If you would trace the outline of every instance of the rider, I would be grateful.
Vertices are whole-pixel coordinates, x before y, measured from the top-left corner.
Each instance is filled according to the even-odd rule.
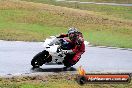
[[[77,63],[81,57],[81,56],[85,51],[85,46],[83,36],[81,32],[80,32],[75,28],[71,28],[69,29],[67,34],[62,34],[59,36],[57,37],[60,38],[68,37],[70,38],[65,40],[68,42],[69,42],[72,47],[71,48],[71,49],[66,51],[67,54],[72,54],[73,55],[72,59],[68,59],[70,58],[70,56],[66,56],[65,59],[67,59],[71,66],[72,65],[73,65]]]

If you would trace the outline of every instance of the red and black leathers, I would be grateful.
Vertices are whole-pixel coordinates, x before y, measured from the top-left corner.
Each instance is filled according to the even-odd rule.
[[[77,63],[79,60],[81,56],[85,51],[85,47],[84,40],[82,34],[83,33],[78,32],[75,39],[72,40],[68,39],[64,39],[67,41],[72,45],[70,46],[73,46],[71,50],[75,53],[75,54],[72,59],[73,60],[69,60],[72,65],[73,63],[73,65]],[[60,38],[69,37],[68,34],[62,34],[58,37]]]

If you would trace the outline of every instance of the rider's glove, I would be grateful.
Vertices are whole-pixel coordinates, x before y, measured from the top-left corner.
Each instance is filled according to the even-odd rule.
[[[71,53],[71,54],[74,53],[72,50],[63,50],[64,54]]]
[[[67,53],[73,53],[73,51],[71,50],[67,50]]]
[[[69,53],[67,51],[69,50],[62,50],[63,53],[65,54]]]

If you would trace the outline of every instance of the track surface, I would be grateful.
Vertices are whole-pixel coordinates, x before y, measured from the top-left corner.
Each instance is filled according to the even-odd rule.
[[[42,42],[26,42],[4,41],[0,41],[0,75],[19,74],[29,73],[38,72],[62,72],[67,70],[63,69],[64,66],[62,65],[43,65],[41,68],[37,69],[32,69],[32,65],[31,67],[30,62],[31,61],[34,55],[43,50]],[[132,72],[132,51],[116,49],[101,48],[95,47],[86,47],[86,51],[82,56],[81,60],[78,63],[68,70],[72,72],[77,70],[78,67],[82,65],[82,66],[86,71],[87,72]]]

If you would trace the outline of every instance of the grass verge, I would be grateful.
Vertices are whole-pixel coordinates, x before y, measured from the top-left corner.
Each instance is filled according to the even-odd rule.
[[[32,76],[20,77],[4,78],[0,78],[0,87],[3,88],[63,88],[61,87],[66,88],[103,88],[101,87],[106,88],[131,88],[132,86],[132,82],[123,84],[88,84],[80,85],[76,82],[75,78],[76,80],[77,75],[72,75],[68,73],[64,74],[60,73],[57,74],[59,75],[55,75],[41,76]]]
[[[37,3],[31,2],[22,1],[16,0],[18,1],[12,0],[1,0],[0,3],[0,39],[5,40],[12,40],[33,41],[41,41],[45,38],[51,35],[55,35],[66,32],[68,27],[72,27],[73,26],[79,28],[82,33],[84,34],[84,38],[92,43],[92,44],[97,45],[103,45],[121,47],[128,48],[132,48],[132,28],[131,15],[132,11],[131,8],[127,7],[120,7],[101,5],[79,5],[75,3],[71,4],[62,2],[56,2],[53,0],[38,0],[37,2],[41,1],[41,2],[45,3],[49,3],[47,4]],[[59,7],[61,6],[68,6],[66,7]],[[53,5],[47,5],[49,4],[53,4]],[[84,9],[85,10],[80,10],[80,9]],[[31,0],[29,1],[33,1],[35,0]],[[55,5],[59,5],[57,6],[53,6]],[[71,7],[71,8],[67,8],[67,7]],[[73,8],[77,8],[75,9],[71,9]]]

